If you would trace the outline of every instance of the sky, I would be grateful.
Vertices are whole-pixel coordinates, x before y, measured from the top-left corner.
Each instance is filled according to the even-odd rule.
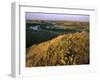
[[[90,16],[88,15],[82,15],[68,14],[57,14],[43,13],[36,13],[30,12],[26,12],[26,15],[25,13],[26,20],[56,20],[69,21],[78,21],[89,22],[89,20]]]

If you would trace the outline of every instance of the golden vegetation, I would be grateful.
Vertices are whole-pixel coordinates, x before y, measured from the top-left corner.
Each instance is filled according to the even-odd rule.
[[[68,65],[83,64],[89,64],[89,33],[84,31],[82,32],[70,33],[68,34],[60,35],[57,37],[51,40],[44,42],[41,43],[36,45],[32,45],[31,47],[27,49],[26,54],[26,67],[43,66],[51,66],[64,65]]]

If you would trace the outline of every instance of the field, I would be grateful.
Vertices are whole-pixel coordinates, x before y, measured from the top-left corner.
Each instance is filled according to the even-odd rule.
[[[76,65],[87,64],[91,63],[89,61],[89,22],[85,22],[71,21],[52,21],[34,20],[27,20],[26,23],[26,67],[43,66],[50,66],[67,65]]]

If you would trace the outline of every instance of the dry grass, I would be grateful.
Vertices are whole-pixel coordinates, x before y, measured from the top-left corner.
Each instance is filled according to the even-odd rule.
[[[76,32],[78,33],[67,34],[61,35],[51,40],[41,43],[37,45],[34,45],[27,49],[26,54],[26,67],[41,66],[51,66],[64,65],[68,65],[83,64],[89,64],[89,33],[85,32],[80,32],[82,33]]]

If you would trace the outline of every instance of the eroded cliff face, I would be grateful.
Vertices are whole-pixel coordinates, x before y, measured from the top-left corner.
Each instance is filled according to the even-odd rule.
[[[59,37],[54,38],[51,40],[44,42],[41,43],[36,45],[32,45],[31,47],[26,50],[26,67],[44,66],[50,66],[65,65],[73,65],[77,64],[75,65],[82,64],[89,64],[89,33],[88,33],[84,31],[82,32],[73,33],[61,35],[57,36]]]

